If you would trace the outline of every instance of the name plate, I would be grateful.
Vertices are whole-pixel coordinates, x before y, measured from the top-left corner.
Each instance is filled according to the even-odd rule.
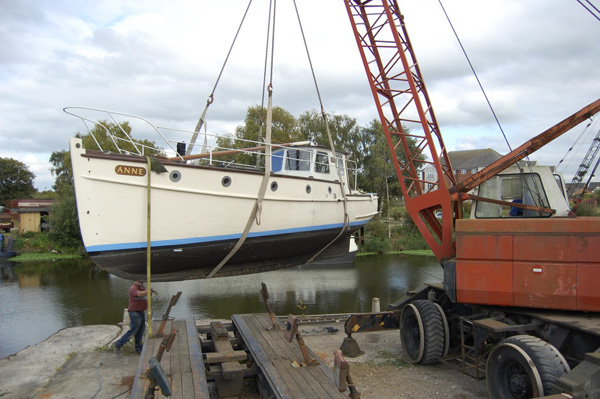
[[[139,177],[145,176],[147,170],[143,167],[128,166],[122,165],[117,165],[115,168],[115,172],[118,174],[122,175],[141,176]]]

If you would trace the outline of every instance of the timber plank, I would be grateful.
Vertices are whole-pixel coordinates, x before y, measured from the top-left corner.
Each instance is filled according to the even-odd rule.
[[[286,376],[285,380],[289,385],[297,398],[310,398],[319,397],[319,389],[314,387],[314,381],[310,378],[306,379],[301,367],[295,368],[291,366],[295,360],[299,365],[304,361],[298,348],[297,353],[294,352],[294,348],[284,339],[282,330],[266,329],[272,326],[269,319],[267,324],[259,317],[253,317],[252,320],[256,328],[270,345],[274,352],[278,354],[279,358],[274,363],[278,369]]]
[[[195,321],[191,319],[179,319],[167,322],[164,332],[166,336],[171,333],[173,329],[177,330],[177,335],[169,352],[164,352],[160,363],[169,380],[172,392],[170,399],[186,399],[190,398],[201,399],[209,399],[208,386],[206,382],[201,350]],[[146,378],[150,358],[155,356],[164,337],[149,338],[146,335],[144,346],[136,374],[136,377],[130,398],[140,399],[144,397],[149,384]],[[158,389],[155,394],[156,399],[165,398]]]
[[[189,371],[185,371],[186,374],[190,374],[192,382],[194,397],[200,399],[209,399],[208,385],[206,381],[206,375],[202,355],[198,333],[195,321],[187,318],[186,323],[187,336],[189,352],[189,360],[190,364]]]
[[[298,380],[297,373],[291,365],[293,361],[281,349],[279,342],[283,335],[283,331],[277,329],[273,335],[273,330],[268,330],[256,315],[249,315],[246,319],[253,327],[253,331],[257,337],[260,336],[262,342],[267,343],[273,354],[272,362],[290,390],[294,398],[309,398],[315,396],[308,396],[305,390],[303,381]]]
[[[234,315],[232,319],[258,365],[263,371],[264,376],[275,392],[278,398],[346,398],[345,394],[338,391],[333,379],[333,372],[309,349],[311,356],[319,361],[319,365],[295,368],[290,365],[295,361],[299,364],[303,363],[304,359],[298,343],[295,339],[290,343],[285,340],[283,330],[274,330],[267,314],[254,314],[250,315]]]
[[[334,390],[328,389],[332,382],[327,380],[327,376],[318,368],[323,367],[329,370],[327,366],[320,362],[319,366],[313,366],[293,368],[291,372],[297,374],[296,378],[296,382],[307,397],[329,398],[337,396],[338,389],[334,387]],[[275,348],[275,350],[282,353],[287,357],[288,363],[287,367],[291,367],[291,363],[295,361],[300,365],[305,361],[300,350],[298,342],[294,339],[290,344],[284,337],[284,331],[271,329],[267,330],[267,328],[272,326],[269,318],[265,317],[256,317],[255,321],[259,323],[265,330],[264,335],[269,335],[269,341]],[[319,360],[314,354],[308,350],[312,357]],[[325,378],[316,378],[321,376]]]
[[[232,319],[253,357],[263,372],[265,378],[274,391],[278,398],[289,399],[294,397],[285,383],[282,377],[269,357],[271,354],[271,359],[275,359],[273,350],[268,345],[264,345],[264,339],[257,340],[254,336],[249,325],[243,315],[233,315]]]
[[[167,361],[170,369],[169,375],[171,384],[172,398],[175,399],[183,399],[189,397],[183,394],[184,384],[182,380],[182,370],[190,365],[182,365],[182,359],[187,352],[188,351],[182,347],[187,346],[187,336],[186,329],[184,328],[184,320],[173,320],[172,325],[170,330],[165,330],[165,335],[170,334],[174,328],[177,334],[170,351],[163,355],[163,359]],[[167,353],[169,358],[165,359]]]

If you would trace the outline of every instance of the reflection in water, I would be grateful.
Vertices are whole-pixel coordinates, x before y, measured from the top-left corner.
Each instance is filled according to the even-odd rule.
[[[372,297],[379,297],[383,308],[403,296],[407,290],[415,288],[426,282],[440,282],[442,270],[435,258],[399,255],[357,257],[353,264],[309,265],[283,270],[244,276],[151,284],[160,295],[152,297],[153,319],[160,319],[172,296],[182,290],[182,296],[170,314],[175,317],[212,318],[228,319],[233,314],[263,312],[265,308],[259,293],[261,281],[268,285],[272,310],[279,315],[363,312],[370,311]],[[123,310],[127,305],[127,291],[132,282],[107,274],[86,259],[34,263],[17,265],[4,263],[0,265],[0,357],[15,353],[27,346],[36,344],[62,328],[82,325],[115,324],[122,320]],[[297,306],[301,300],[306,307],[303,312]]]

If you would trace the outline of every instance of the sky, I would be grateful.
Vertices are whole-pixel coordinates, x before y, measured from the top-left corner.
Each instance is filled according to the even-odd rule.
[[[0,0],[0,156],[20,160],[36,175],[34,186],[39,190],[51,189],[54,181],[48,160],[52,152],[68,149],[68,139],[78,132],[86,133],[83,122],[63,112],[63,107],[80,106],[112,110],[142,116],[158,125],[193,130],[205,106],[247,6],[248,0],[147,0],[76,1],[72,0]],[[600,21],[574,0],[442,0],[445,9],[477,73],[512,148],[537,135],[600,97]],[[398,0],[448,151],[491,148],[503,154],[509,150],[437,0]],[[325,111],[354,118],[364,127],[378,116],[342,0],[296,0]],[[232,133],[243,121],[248,107],[261,104],[268,6],[267,0],[253,0],[206,117],[208,132],[218,134]],[[279,0],[277,7],[273,85],[273,103],[296,115],[320,107],[291,0]],[[557,165],[569,183],[600,128],[596,120],[588,128],[585,122],[530,157],[542,164]],[[600,0],[589,1],[600,9]]]

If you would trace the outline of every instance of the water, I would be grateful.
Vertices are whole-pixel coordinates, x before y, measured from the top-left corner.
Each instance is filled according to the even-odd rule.
[[[182,290],[182,295],[170,315],[176,317],[211,318],[229,319],[232,314],[264,312],[265,308],[260,295],[261,281],[267,284],[273,311],[278,315],[365,312],[370,311],[372,298],[379,296],[382,310],[390,303],[402,297],[407,290],[416,288],[425,282],[441,282],[442,270],[434,257],[395,255],[357,257],[353,264],[309,265],[278,271],[243,276],[178,282],[155,283],[151,286],[160,294],[152,300],[154,320],[161,318],[172,296]],[[111,275],[99,269],[87,260],[69,260],[15,265],[0,260],[0,300],[0,358],[17,352],[26,347],[40,342],[63,328],[83,325],[116,324],[122,320],[123,310],[128,305],[127,293],[131,282]],[[299,309],[300,302],[305,309]]]

